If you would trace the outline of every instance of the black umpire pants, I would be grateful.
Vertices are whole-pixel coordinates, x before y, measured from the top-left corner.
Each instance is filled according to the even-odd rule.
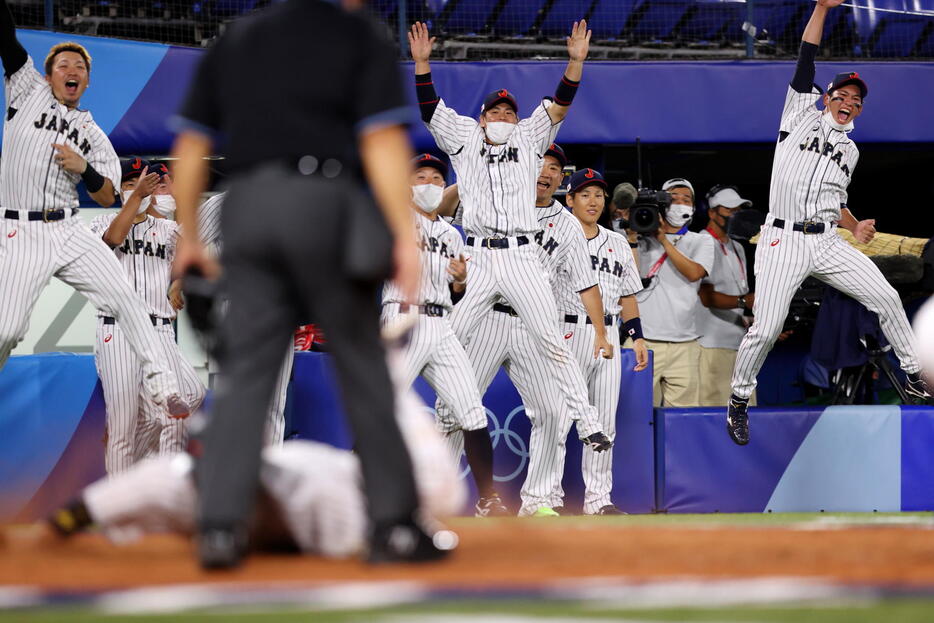
[[[371,522],[379,525],[409,519],[418,504],[411,463],[395,419],[392,388],[380,336],[375,277],[351,278],[352,265],[361,258],[348,257],[349,240],[362,212],[378,222],[379,214],[355,183],[345,180],[301,175],[282,165],[267,165],[240,176],[231,186],[221,216],[223,247],[222,257],[229,308],[221,327],[223,346],[218,389],[212,418],[204,436],[204,455],[199,464],[198,482],[201,494],[200,523],[203,528],[242,525],[252,514],[259,484],[260,456],[266,412],[285,349],[299,323],[314,319],[325,331],[349,422],[361,462]]]

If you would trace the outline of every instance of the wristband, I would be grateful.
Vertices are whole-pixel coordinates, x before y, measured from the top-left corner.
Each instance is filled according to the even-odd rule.
[[[81,177],[84,182],[89,193],[94,193],[100,190],[104,186],[105,178],[93,168],[89,162],[87,162],[85,171],[81,175]]]
[[[638,316],[625,322],[622,327],[623,336],[631,338],[634,341],[638,339],[644,339],[643,332],[642,334],[641,320]]]
[[[738,296],[737,299],[739,305],[743,310],[747,309],[747,303],[745,299],[745,296]]]
[[[556,89],[554,97],[555,103],[562,106],[569,106],[572,102],[579,86],[579,81],[573,81],[565,76],[563,76]]]

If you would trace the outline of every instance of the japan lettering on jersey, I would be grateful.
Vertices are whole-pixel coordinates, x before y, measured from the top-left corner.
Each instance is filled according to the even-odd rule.
[[[149,314],[163,318],[174,318],[176,314],[167,297],[168,290],[171,282],[171,264],[174,259],[179,230],[178,224],[173,221],[147,216],[146,220],[132,225],[126,239],[114,249],[117,258],[125,270],[130,282],[146,303]],[[114,213],[94,217],[90,225],[92,232],[100,236],[104,234],[117,215],[115,211]]]
[[[810,93],[800,93],[789,87],[782,116],[779,136],[774,156],[770,189],[770,212],[773,216],[792,221],[814,220],[827,222],[840,220],[840,204],[847,202],[847,188],[859,157],[858,148],[846,134],[853,126],[846,127],[832,122],[814,105],[821,94],[816,88]]]
[[[121,171],[118,158],[107,136],[96,124],[88,111],[79,109],[70,110],[56,100],[47,81],[35,68],[32,58],[28,57],[24,65],[4,81],[7,106],[3,131],[3,156],[0,160],[0,206],[7,209],[35,211],[77,207],[79,202],[76,186],[81,176],[65,170],[55,162],[53,143],[65,144],[82,156],[93,168],[119,188]]]
[[[456,258],[464,252],[464,243],[457,230],[440,218],[432,220],[418,213],[415,218],[416,222],[416,237],[418,245],[421,270],[417,304],[428,305],[440,305],[448,309],[452,307],[449,285],[454,278],[447,272],[451,259]],[[391,282],[386,282],[383,293],[383,302],[406,303],[400,289]]]
[[[599,225],[596,237],[586,241],[589,254],[589,268],[599,284],[605,315],[618,315],[621,309],[620,298],[635,294],[642,290],[642,284],[627,239],[618,233],[609,230]],[[563,287],[560,292],[559,311],[586,315],[586,310],[579,296],[567,287]],[[566,273],[561,273],[560,279],[563,283],[567,283]]]
[[[540,231],[533,236],[538,246],[540,258],[545,267],[548,278],[556,295],[556,300],[561,300],[557,295],[559,273],[563,272],[567,274],[566,282],[561,287],[571,288],[576,293],[594,286],[597,282],[589,266],[589,254],[583,230],[578,220],[559,202],[554,201],[550,207],[536,207]]]
[[[492,146],[485,141],[485,133],[476,119],[459,115],[440,100],[427,127],[439,147],[449,155],[457,176],[460,199],[464,207],[463,226],[467,234],[478,237],[513,236],[534,233],[538,228],[535,208],[536,182],[541,170],[543,155],[554,139],[561,124],[554,124],[546,111],[551,101],[543,100],[528,118],[522,119],[505,144]]]

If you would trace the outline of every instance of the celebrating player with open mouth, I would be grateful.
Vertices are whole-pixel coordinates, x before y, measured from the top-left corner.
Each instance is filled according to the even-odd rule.
[[[754,323],[740,345],[733,374],[727,426],[730,437],[740,446],[749,443],[747,402],[756,384],[757,374],[781,330],[793,295],[810,274],[852,297],[878,315],[882,331],[891,344],[908,376],[906,391],[918,403],[931,398],[920,375],[920,367],[913,346],[913,336],[898,294],[868,257],[845,242],[834,229],[839,226],[850,230],[858,241],[868,243],[876,232],[873,219],[857,221],[847,207],[847,188],[860,153],[848,135],[861,112],[869,88],[856,72],[837,73],[823,97],[824,111],[815,106],[822,93],[814,83],[815,70],[814,61],[822,35],[825,17],[830,9],[841,4],[843,0],[818,0],[803,35],[796,71],[787,92],[773,164],[769,210],[756,252],[757,295],[754,304]]]

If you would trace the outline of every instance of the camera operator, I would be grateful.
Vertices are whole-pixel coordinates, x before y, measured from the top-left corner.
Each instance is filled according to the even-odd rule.
[[[707,194],[709,224],[702,234],[711,238],[715,250],[713,268],[700,284],[699,297],[702,304],[696,308],[696,325],[700,335],[699,406],[724,406],[728,404],[731,391],[730,382],[738,348],[750,323],[744,312],[752,309],[754,294],[749,292],[744,248],[727,234],[730,222],[741,209],[751,207],[752,202],[740,196],[736,187],[728,185],[715,185]]]
[[[654,352],[653,401],[655,406],[686,407],[699,405],[699,334],[695,321],[696,308],[700,305],[697,293],[702,279],[710,273],[714,260],[714,244],[710,236],[686,231],[693,214],[694,194],[693,186],[682,177],[665,182],[662,193],[642,189],[630,212],[630,227],[641,234],[638,243],[638,264],[645,289],[636,296],[643,321],[643,331],[648,348]]]

